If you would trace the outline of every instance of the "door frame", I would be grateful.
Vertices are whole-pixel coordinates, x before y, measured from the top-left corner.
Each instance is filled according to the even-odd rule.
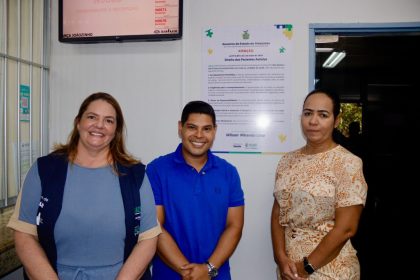
[[[316,55],[315,42],[316,34],[341,34],[345,33],[347,35],[352,33],[363,36],[364,35],[368,36],[376,34],[387,33],[394,33],[396,32],[401,33],[420,32],[420,22],[403,22],[399,23],[315,23],[309,24],[309,75],[308,86],[309,92],[315,88]]]

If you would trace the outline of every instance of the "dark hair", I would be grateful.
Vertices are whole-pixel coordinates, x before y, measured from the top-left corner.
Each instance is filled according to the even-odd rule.
[[[120,106],[114,97],[107,93],[102,92],[98,92],[90,95],[83,101],[75,118],[73,124],[73,129],[69,136],[66,144],[55,144],[53,153],[66,154],[70,162],[73,163],[77,154],[77,148],[80,136],[77,126],[88,107],[93,101],[102,100],[110,104],[116,110],[116,129],[114,138],[110,143],[109,153],[113,161],[113,167],[118,175],[117,167],[117,163],[124,165],[130,165],[140,162],[127,153],[125,146],[125,124],[123,114]]]
[[[340,112],[341,106],[340,98],[339,95],[334,92],[335,91],[320,89],[315,89],[308,93],[307,96],[306,95],[303,105],[309,97],[314,94],[319,94],[319,93],[327,95],[332,101],[333,105],[333,111],[334,119],[336,119]]]
[[[188,119],[189,115],[193,113],[197,113],[209,115],[212,119],[213,125],[216,126],[216,118],[215,113],[213,107],[209,104],[203,101],[199,100],[195,101],[192,101],[186,104],[182,112],[181,119],[181,124],[184,125]]]

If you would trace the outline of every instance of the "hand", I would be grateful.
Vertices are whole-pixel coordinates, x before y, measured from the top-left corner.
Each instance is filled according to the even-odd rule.
[[[184,273],[182,273],[183,280],[210,280],[210,276],[208,274],[208,268],[206,264],[201,264],[191,263],[181,267],[181,270],[187,272],[184,277]]]
[[[279,265],[279,270],[281,277],[282,280],[303,280],[308,278],[302,277],[301,278],[298,274],[298,269],[296,265],[291,259],[287,258],[288,259],[284,259]]]
[[[177,271],[180,273],[181,277],[183,280],[185,279],[189,279],[190,276],[189,276],[191,273],[191,269],[184,268],[189,264],[187,263],[180,267],[180,271]]]
[[[281,274],[281,279],[284,280],[304,280],[309,278],[300,277],[296,274],[297,275],[290,276],[290,274],[282,273]]]
[[[309,274],[306,271],[304,267],[303,261],[299,261],[295,263],[296,268],[297,270],[297,274],[305,279],[309,278]]]

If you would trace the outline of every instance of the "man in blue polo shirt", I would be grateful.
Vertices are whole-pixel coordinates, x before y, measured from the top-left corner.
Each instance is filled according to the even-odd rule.
[[[208,103],[201,101],[191,101],[184,107],[181,118],[178,124],[178,132],[182,142],[173,153],[157,158],[148,165],[147,174],[154,192],[157,209],[158,218],[162,226],[162,233],[158,239],[158,253],[153,262],[152,279],[159,280],[186,279],[196,280],[201,279],[209,279],[226,280],[231,279],[228,259],[232,255],[240,240],[244,221],[244,195],[241,187],[239,175],[235,167],[225,160],[214,155],[210,150],[216,135],[216,119],[214,110]]]

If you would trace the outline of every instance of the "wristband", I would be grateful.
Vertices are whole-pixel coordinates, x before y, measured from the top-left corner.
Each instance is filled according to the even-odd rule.
[[[303,259],[303,263],[305,271],[310,275],[315,272],[315,268],[314,267],[309,261],[307,257],[304,257]]]

